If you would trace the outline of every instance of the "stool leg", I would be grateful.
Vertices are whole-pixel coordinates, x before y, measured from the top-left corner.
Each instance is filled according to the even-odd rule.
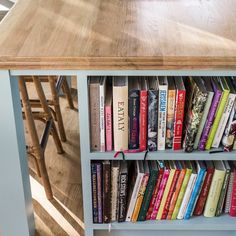
[[[53,105],[54,103],[55,112],[57,120],[59,132],[61,139],[64,142],[66,142],[66,135],[64,127],[64,125],[63,121],[60,107],[58,94],[57,94],[55,85],[55,81],[54,77],[50,76],[48,76],[48,78],[52,95]]]
[[[62,87],[63,91],[66,95],[67,99],[70,109],[74,109],[73,98],[72,100],[71,92],[69,87],[65,76],[63,76]]]

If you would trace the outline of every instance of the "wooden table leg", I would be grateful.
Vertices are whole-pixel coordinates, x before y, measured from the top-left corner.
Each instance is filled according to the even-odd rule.
[[[0,73],[0,95],[1,93],[0,106],[1,111],[0,120],[0,148],[1,152],[0,161],[0,171],[1,175],[0,182],[0,234],[7,236],[33,236],[35,228],[34,222],[31,193],[28,170],[26,150],[21,108],[18,86],[18,82],[16,78],[10,78],[9,71],[2,71]]]

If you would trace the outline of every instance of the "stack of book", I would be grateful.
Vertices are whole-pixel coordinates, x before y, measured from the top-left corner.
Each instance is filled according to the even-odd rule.
[[[91,161],[92,198],[93,218],[93,223],[109,223],[115,221],[122,222],[126,221],[131,222],[150,220],[168,220],[183,219],[187,220],[193,216],[198,216],[202,215],[209,217],[219,216],[223,214],[228,214],[231,216],[236,216],[236,161],[156,161]]]
[[[146,150],[153,151],[169,149],[178,150],[183,149],[187,152],[191,152],[194,150],[208,150],[212,149],[229,151],[236,148],[236,78],[230,77],[168,77],[164,76],[152,77],[129,77],[125,76],[109,77],[103,77],[91,76],[89,80],[90,126],[91,151],[120,151],[133,150],[142,151]]]

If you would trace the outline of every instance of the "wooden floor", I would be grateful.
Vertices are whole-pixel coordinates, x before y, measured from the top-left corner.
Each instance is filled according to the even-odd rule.
[[[57,154],[52,138],[50,136],[46,151],[46,163],[55,198],[52,202],[47,200],[42,186],[39,179],[31,172],[31,184],[33,199],[33,205],[35,214],[36,228],[36,236],[80,236],[84,235],[82,191],[80,155],[80,149],[78,121],[78,109],[72,110],[69,109],[68,104],[65,98],[61,96],[60,101],[64,122],[67,138],[67,142],[62,144],[66,154],[60,155]],[[72,88],[73,96],[75,107],[78,108],[76,89],[76,83],[73,79]],[[29,90],[31,94],[34,94],[33,87],[29,85]],[[37,129],[41,130],[41,124],[37,122]],[[29,158],[29,164],[32,168],[33,161]],[[26,137],[27,142],[30,142],[29,137]],[[47,85],[46,87],[46,93],[48,93]]]

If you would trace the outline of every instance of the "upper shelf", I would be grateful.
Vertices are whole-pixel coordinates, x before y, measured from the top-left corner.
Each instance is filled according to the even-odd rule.
[[[145,0],[62,0],[58,1],[52,0],[43,1],[39,0],[19,0],[0,25],[0,68],[11,69],[193,69],[214,69],[236,69],[236,29],[235,25],[236,15],[236,0],[211,0],[207,1],[193,0],[170,1],[156,0],[149,1]]]

